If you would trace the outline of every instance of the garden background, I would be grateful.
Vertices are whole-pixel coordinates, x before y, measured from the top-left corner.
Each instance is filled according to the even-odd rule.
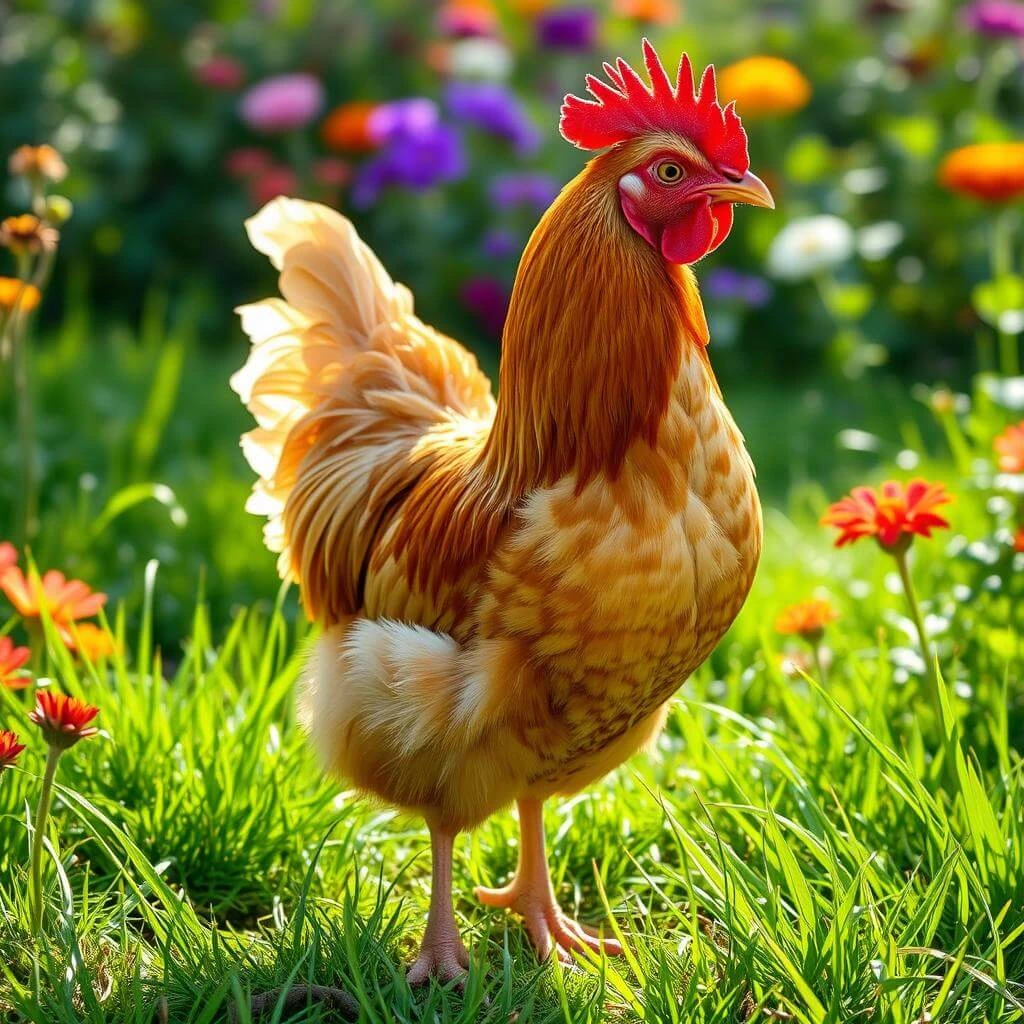
[[[10,601],[0,611],[3,633],[32,652],[0,691],[0,729],[15,729],[29,748],[0,782],[0,1005],[17,1020],[212,1020],[293,976],[356,992],[366,1020],[591,1020],[1007,1021],[1024,1019],[1024,685],[1020,675],[1024,580],[1024,439],[1004,433],[1024,416],[1018,345],[1024,325],[1020,200],[1024,195],[1024,4],[930,0],[503,2],[0,0],[0,153],[48,142],[65,162],[45,216],[60,229],[59,250],[23,341],[34,416],[28,441],[18,430],[17,380],[10,360],[0,376],[0,537],[16,543],[21,566],[58,570],[108,595],[94,651]],[[243,220],[278,193],[318,199],[346,213],[429,322],[472,347],[495,381],[502,320],[519,253],[541,212],[586,158],[557,135],[559,103],[607,58],[637,59],[646,34],[669,64],[681,50],[719,67],[722,98],[736,99],[750,139],[751,166],[773,189],[775,213],[738,209],[732,235],[697,271],[712,333],[711,359],[755,461],[766,514],[766,555],[747,610],[710,662],[687,687],[658,751],[551,815],[562,896],[594,921],[612,909],[632,951],[625,961],[537,968],[516,924],[472,904],[469,882],[493,882],[514,865],[514,819],[499,816],[462,845],[460,915],[479,960],[466,990],[409,991],[401,976],[425,906],[425,834],[417,824],[364,804],[319,777],[295,724],[291,696],[306,627],[245,504],[252,480],[237,443],[251,421],[227,383],[248,348],[232,307],[274,293],[273,270],[246,242]],[[818,517],[852,485],[918,476],[942,481],[955,496],[948,529],[915,545],[913,570],[942,673],[940,708],[928,696],[929,666],[892,561],[872,544],[835,551]],[[102,733],[62,758],[46,868],[44,937],[33,933],[27,854],[45,750],[26,719],[36,679],[97,703]],[[826,639],[779,636],[772,624],[789,604],[815,596],[835,609]],[[31,209],[30,176],[0,169],[0,215]],[[25,443],[33,452],[38,509],[26,526]],[[989,147],[952,163],[950,153],[979,142]],[[0,272],[17,275],[13,249]]]

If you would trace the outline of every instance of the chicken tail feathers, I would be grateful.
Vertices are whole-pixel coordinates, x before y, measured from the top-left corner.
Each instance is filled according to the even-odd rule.
[[[358,612],[367,561],[386,517],[427,466],[413,451],[430,431],[486,430],[495,410],[489,382],[467,349],[421,322],[414,314],[411,292],[393,281],[347,219],[323,205],[279,197],[246,222],[249,238],[279,271],[280,296],[243,306],[237,311],[253,345],[248,360],[230,382],[256,419],[256,428],[242,437],[242,448],[258,479],[246,508],[269,519],[264,533],[268,548],[278,553],[281,576],[299,580],[308,614],[331,624]]]
[[[450,636],[418,626],[360,618],[328,630],[317,642],[305,672],[300,701],[300,716],[327,770],[392,804],[411,810],[431,810],[448,822],[469,825],[512,795],[500,791],[503,785],[514,785],[515,771],[511,765],[494,772],[494,755],[481,740],[488,723],[493,723],[497,709],[489,699],[485,668]]]

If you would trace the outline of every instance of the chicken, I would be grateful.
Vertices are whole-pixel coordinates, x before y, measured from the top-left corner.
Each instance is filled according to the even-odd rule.
[[[394,283],[346,218],[322,206],[293,199],[275,199],[247,223],[251,242],[279,268],[281,295],[239,309],[253,351],[231,382],[258,422],[241,443],[259,478],[248,508],[269,518],[265,534],[283,575],[298,581],[307,614],[323,626],[303,682],[302,715],[326,769],[362,791],[425,819],[432,842],[432,897],[421,949],[407,979],[458,978],[469,964],[452,909],[452,853],[455,836],[516,801],[521,839],[517,872],[509,886],[476,892],[483,903],[519,912],[540,957],[586,947],[617,953],[618,944],[569,919],[559,908],[548,876],[542,802],[594,783],[658,735],[672,694],[704,660],[736,617],[752,583],[761,545],[761,519],[751,463],[709,365],[707,327],[691,265],[722,243],[731,228],[733,203],[773,207],[770,193],[748,169],[747,140],[733,107],[720,107],[710,66],[696,94],[686,55],[673,83],[648,42],[643,42],[650,86],[624,61],[604,66],[608,81],[587,77],[592,99],[567,96],[559,125],[566,140],[599,153],[564,189],[536,228],[521,261],[505,326],[498,400],[470,352],[416,318],[408,289]]]

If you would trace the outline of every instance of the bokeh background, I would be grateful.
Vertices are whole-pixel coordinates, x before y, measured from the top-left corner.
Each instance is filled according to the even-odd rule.
[[[834,491],[918,431],[938,430],[927,404],[935,384],[959,386],[976,371],[998,367],[1011,376],[1024,299],[992,264],[1017,244],[1014,206],[991,206],[939,184],[941,159],[958,145],[1019,137],[1024,101],[1022,8],[1009,2],[960,5],[939,0],[832,0],[828,3],[679,0],[460,0],[257,0],[22,0],[0,5],[0,151],[47,141],[62,151],[70,172],[60,188],[74,204],[37,330],[38,437],[45,481],[37,558],[98,579],[133,612],[145,563],[160,561],[159,628],[170,638],[182,636],[199,585],[221,623],[237,604],[274,596],[273,559],[261,551],[259,524],[241,511],[250,478],[236,447],[247,420],[226,382],[246,351],[232,308],[273,290],[273,272],[246,242],[242,221],[275,194],[316,198],[345,211],[394,275],[412,288],[422,317],[473,347],[494,377],[505,305],[521,248],[544,207],[585,160],[556,133],[560,99],[610,56],[636,60],[645,33],[671,64],[682,50],[720,69],[721,93],[736,98],[749,134],[752,165],[777,196],[777,212],[739,210],[729,242],[698,268],[713,335],[712,355],[731,405],[749,438],[768,501],[797,503],[811,484]],[[15,504],[16,452],[8,443],[0,454],[0,521]],[[4,214],[24,208],[22,182],[1,178]],[[4,431],[13,419],[10,382],[0,383]]]

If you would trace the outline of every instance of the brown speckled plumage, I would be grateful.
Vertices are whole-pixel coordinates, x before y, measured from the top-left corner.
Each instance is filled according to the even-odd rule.
[[[268,300],[242,310],[254,354],[234,382],[260,424],[244,445],[260,477],[251,507],[269,515],[268,542],[281,555],[281,571],[298,580],[308,612],[326,627],[306,676],[306,722],[328,768],[371,795],[423,815],[439,835],[471,827],[504,805],[575,791],[609,771],[658,734],[670,696],[708,655],[734,619],[751,586],[760,551],[761,521],[752,466],[712,373],[706,350],[707,328],[692,271],[670,263],[624,222],[614,183],[632,167],[672,141],[662,134],[622,144],[594,159],[546,213],[523,256],[504,337],[499,399],[464,348],[418,321],[408,291],[393,283],[340,215],[298,200],[276,200],[250,222],[250,235],[281,270],[282,300]]]

